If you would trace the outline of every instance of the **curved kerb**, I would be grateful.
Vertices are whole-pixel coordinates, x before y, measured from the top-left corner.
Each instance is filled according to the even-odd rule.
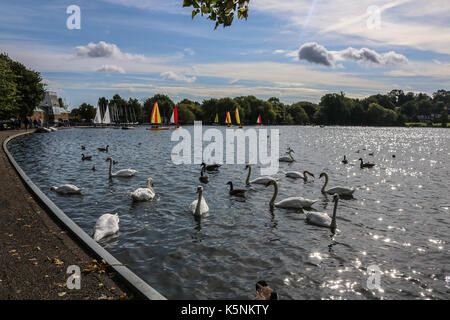
[[[17,137],[32,132],[25,132],[7,138],[3,143],[3,148],[13,166],[21,178],[31,191],[52,215],[70,231],[81,243],[85,247],[100,258],[105,260],[108,265],[113,268],[126,284],[141,297],[152,300],[166,300],[166,298],[140,278],[108,252],[89,236],[45,195],[31,180],[19,166],[7,148],[7,144],[13,139]]]

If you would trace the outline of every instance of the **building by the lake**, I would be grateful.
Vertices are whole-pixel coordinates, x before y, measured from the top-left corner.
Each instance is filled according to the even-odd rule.
[[[31,118],[32,121],[36,119],[38,121],[40,120],[43,124],[45,121],[45,111],[48,107],[50,112],[49,117],[49,121],[52,121],[56,123],[68,123],[69,119],[69,111],[64,108],[62,108],[59,102],[56,92],[47,91],[44,98],[35,109]]]

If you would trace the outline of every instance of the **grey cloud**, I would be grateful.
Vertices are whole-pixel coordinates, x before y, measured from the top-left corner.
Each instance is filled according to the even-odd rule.
[[[104,65],[102,66],[95,71],[99,72],[116,73],[121,73],[121,74],[125,73],[125,70],[121,67],[113,65]]]
[[[305,60],[309,62],[319,64],[330,67],[334,67],[334,58],[332,54],[324,47],[316,43],[312,42],[313,43],[306,43],[301,46],[299,50],[298,55],[300,60]]]
[[[114,44],[109,44],[101,40],[98,44],[92,43],[87,44],[89,45],[83,46],[76,46],[76,55],[80,57],[88,57],[95,58],[106,57],[110,57],[121,58],[122,54],[119,48]]]

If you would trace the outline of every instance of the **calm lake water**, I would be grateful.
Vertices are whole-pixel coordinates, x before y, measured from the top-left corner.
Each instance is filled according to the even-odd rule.
[[[204,196],[210,207],[210,215],[198,222],[188,210],[188,206],[196,197],[200,165],[174,165],[171,160],[172,147],[177,143],[169,141],[173,130],[154,132],[139,128],[135,130],[95,129],[69,129],[47,134],[31,134],[15,139],[9,146],[17,161],[33,181],[70,217],[90,235],[97,218],[104,213],[120,213],[120,233],[99,243],[137,274],[169,299],[254,299],[254,282],[263,279],[284,299],[448,299],[450,291],[444,279],[450,275],[449,233],[450,229],[450,206],[448,180],[450,176],[450,130],[434,128],[276,127],[280,131],[280,150],[284,151],[289,146],[295,150],[296,163],[280,163],[279,182],[279,199],[297,195],[320,200],[313,206],[316,210],[332,212],[331,196],[326,197],[319,192],[324,180],[318,178],[322,170],[330,175],[329,187],[338,185],[356,187],[353,200],[340,199],[337,216],[338,233],[332,238],[330,230],[305,224],[305,213],[296,210],[275,209],[272,214],[268,205],[274,187],[252,186],[245,201],[228,196],[227,181],[232,180],[238,189],[244,187],[246,175],[245,165],[223,165],[219,173],[209,173],[210,183],[204,186]],[[156,200],[144,203],[133,204],[129,193],[144,186],[148,177],[154,178]],[[118,161],[112,171],[131,167],[139,171],[135,178],[108,180],[109,162],[104,162],[108,155]],[[61,196],[50,191],[50,186],[70,183],[84,188],[84,196]],[[282,170],[309,170],[315,174],[316,180],[306,183],[284,177]],[[367,290],[367,268],[372,264],[381,269],[380,290]],[[377,165],[371,169],[360,169],[357,159],[361,157]],[[109,154],[98,152],[96,148],[110,145]],[[81,152],[94,157],[92,161],[81,161]],[[348,165],[340,164],[344,153],[350,161]],[[252,176],[260,175],[255,165]]]

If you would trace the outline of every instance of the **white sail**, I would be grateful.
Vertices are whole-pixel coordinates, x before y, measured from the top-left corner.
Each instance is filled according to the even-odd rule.
[[[174,113],[173,111],[170,119],[170,122],[168,123],[174,123],[175,121],[174,117]]]
[[[109,108],[109,106],[107,106],[103,119],[103,123],[106,124],[110,124],[111,122]]]
[[[96,115],[94,119],[94,123],[97,124],[101,124],[102,122],[100,111],[100,108],[97,108]]]

